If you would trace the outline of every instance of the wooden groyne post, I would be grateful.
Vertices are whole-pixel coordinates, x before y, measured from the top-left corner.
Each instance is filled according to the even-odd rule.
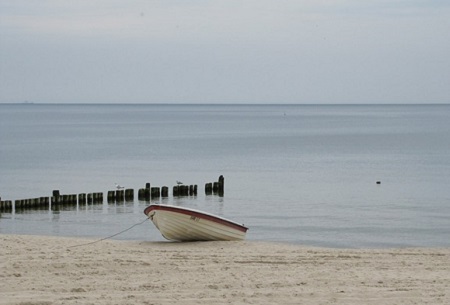
[[[143,201],[150,201],[151,191],[151,185],[148,181],[145,186],[145,188],[142,188],[138,190],[138,200]]]
[[[212,195],[213,191],[213,184],[211,183],[206,183],[205,186],[205,194],[208,195]]]
[[[15,200],[14,203],[14,207],[16,211],[22,210],[25,209],[48,209],[50,204],[50,200],[49,197],[38,197],[40,198],[23,199]]]
[[[184,185],[180,184],[182,185],[177,185],[173,187],[173,195],[174,197],[185,196],[196,196],[197,194],[197,189],[198,189],[197,185]]]
[[[51,199],[50,200],[52,209],[58,208],[61,205],[76,206],[76,205],[96,203],[103,203],[103,192],[91,193],[85,194],[87,193],[71,194],[60,194],[60,190],[53,190]]]
[[[87,197],[86,199],[86,193],[81,193],[79,194],[78,195],[78,204],[86,204],[87,200],[86,201]]]
[[[161,197],[160,196],[160,188],[158,187],[151,187],[151,197],[152,199],[157,198]]]
[[[217,182],[213,182],[207,183],[205,185],[205,194],[207,195],[218,194],[219,196],[223,196],[224,194],[224,179],[223,175],[221,175],[218,180]]]
[[[161,197],[165,198],[169,197],[169,188],[167,186],[163,186],[161,189]]]
[[[123,202],[125,199],[125,191],[123,190],[116,190],[116,192],[115,196],[116,202]]]
[[[151,187],[150,183],[146,183],[146,185],[145,189],[139,189],[138,194],[138,200],[144,201],[149,201],[152,199],[154,199],[162,197],[168,197],[168,187],[164,186],[160,188],[161,187]]]
[[[223,175],[220,175],[218,181],[218,190],[219,196],[223,196],[224,192],[224,179]]]
[[[122,190],[108,191],[107,196],[107,202],[109,203],[113,203],[127,201],[133,201],[134,199],[134,190],[132,189],[124,189],[126,190]]]
[[[103,203],[103,194],[102,192],[98,192],[96,193],[88,193],[87,196],[87,203],[90,204],[98,204]]]
[[[0,200],[0,213],[5,212],[7,213],[12,211],[12,209],[13,205],[11,200],[3,200],[5,201]]]
[[[132,189],[126,189],[125,192],[125,201],[133,201],[134,199],[134,190]]]
[[[4,201],[0,199],[0,212],[24,209],[43,209],[45,208],[58,209],[60,205],[68,206],[72,205],[75,206],[83,204],[103,204],[103,192],[90,193],[68,194],[61,194],[59,190],[53,190],[51,197],[43,197],[27,199],[22,199],[13,201]],[[138,189],[138,199],[148,201],[152,199],[163,198],[169,197],[169,187],[165,186],[161,187],[151,187],[151,183],[146,183],[145,188]],[[134,201],[134,189],[121,189],[107,192],[107,202],[111,203],[127,201]],[[185,185],[181,183],[173,187],[173,197],[186,196],[197,196],[198,189],[197,185]],[[216,194],[223,197],[224,189],[224,178],[221,174],[217,182],[209,183],[205,183],[205,192],[207,195]]]
[[[107,194],[107,202],[110,203],[115,203],[116,201],[116,191],[108,191]]]

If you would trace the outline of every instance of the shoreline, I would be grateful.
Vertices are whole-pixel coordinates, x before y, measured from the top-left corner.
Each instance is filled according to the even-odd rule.
[[[228,242],[194,242],[188,243],[83,239],[68,237],[0,234],[0,267],[0,304],[131,304],[249,304],[425,304],[450,304],[450,248],[363,249],[338,249],[306,247],[297,245],[250,241]]]

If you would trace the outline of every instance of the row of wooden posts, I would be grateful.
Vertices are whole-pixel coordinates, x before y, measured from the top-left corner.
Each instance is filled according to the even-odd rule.
[[[51,207],[53,209],[57,209],[61,206],[66,205],[89,204],[94,204],[103,203],[103,193],[99,192],[95,193],[90,193],[70,194],[66,194],[60,195],[59,190],[54,190],[51,197],[42,197],[27,199],[20,199],[14,201],[14,210],[31,209],[47,209]],[[4,212],[11,211],[13,207],[13,202],[9,200],[7,201],[0,201],[0,212]]]
[[[14,210],[27,209],[57,209],[61,206],[83,204],[103,204],[103,192],[72,194],[60,194],[60,190],[54,190],[51,197],[42,197],[36,198],[15,200],[14,203],[10,200],[0,201],[0,212],[11,212],[14,204]],[[166,186],[160,187],[151,187],[150,183],[146,183],[146,187],[138,190],[138,200],[143,201],[149,201],[153,199],[169,197],[169,188]],[[134,189],[121,189],[107,192],[107,202],[110,203],[134,201]],[[198,185],[182,185],[173,186],[172,192],[174,197],[187,196],[197,196]],[[221,175],[218,182],[205,183],[205,195],[216,195],[223,196],[224,192],[224,179]]]
[[[221,175],[218,180],[217,182],[206,183],[205,186],[205,193],[208,195],[214,194],[218,194],[219,196],[223,196],[224,192],[224,177]]]

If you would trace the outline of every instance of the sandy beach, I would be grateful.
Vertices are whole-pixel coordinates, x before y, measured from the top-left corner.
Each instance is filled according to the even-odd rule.
[[[239,242],[201,242],[185,243],[105,240],[93,243],[89,240],[70,238],[14,235],[0,235],[0,304],[162,304],[395,304],[450,304],[450,249],[400,249],[366,250],[313,248],[294,245],[249,241]]]

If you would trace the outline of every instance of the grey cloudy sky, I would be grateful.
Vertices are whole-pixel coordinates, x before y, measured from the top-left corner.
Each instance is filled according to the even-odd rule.
[[[38,0],[0,0],[0,103],[31,101],[53,103],[450,103],[450,1],[446,0],[276,0],[185,0],[122,0]]]

